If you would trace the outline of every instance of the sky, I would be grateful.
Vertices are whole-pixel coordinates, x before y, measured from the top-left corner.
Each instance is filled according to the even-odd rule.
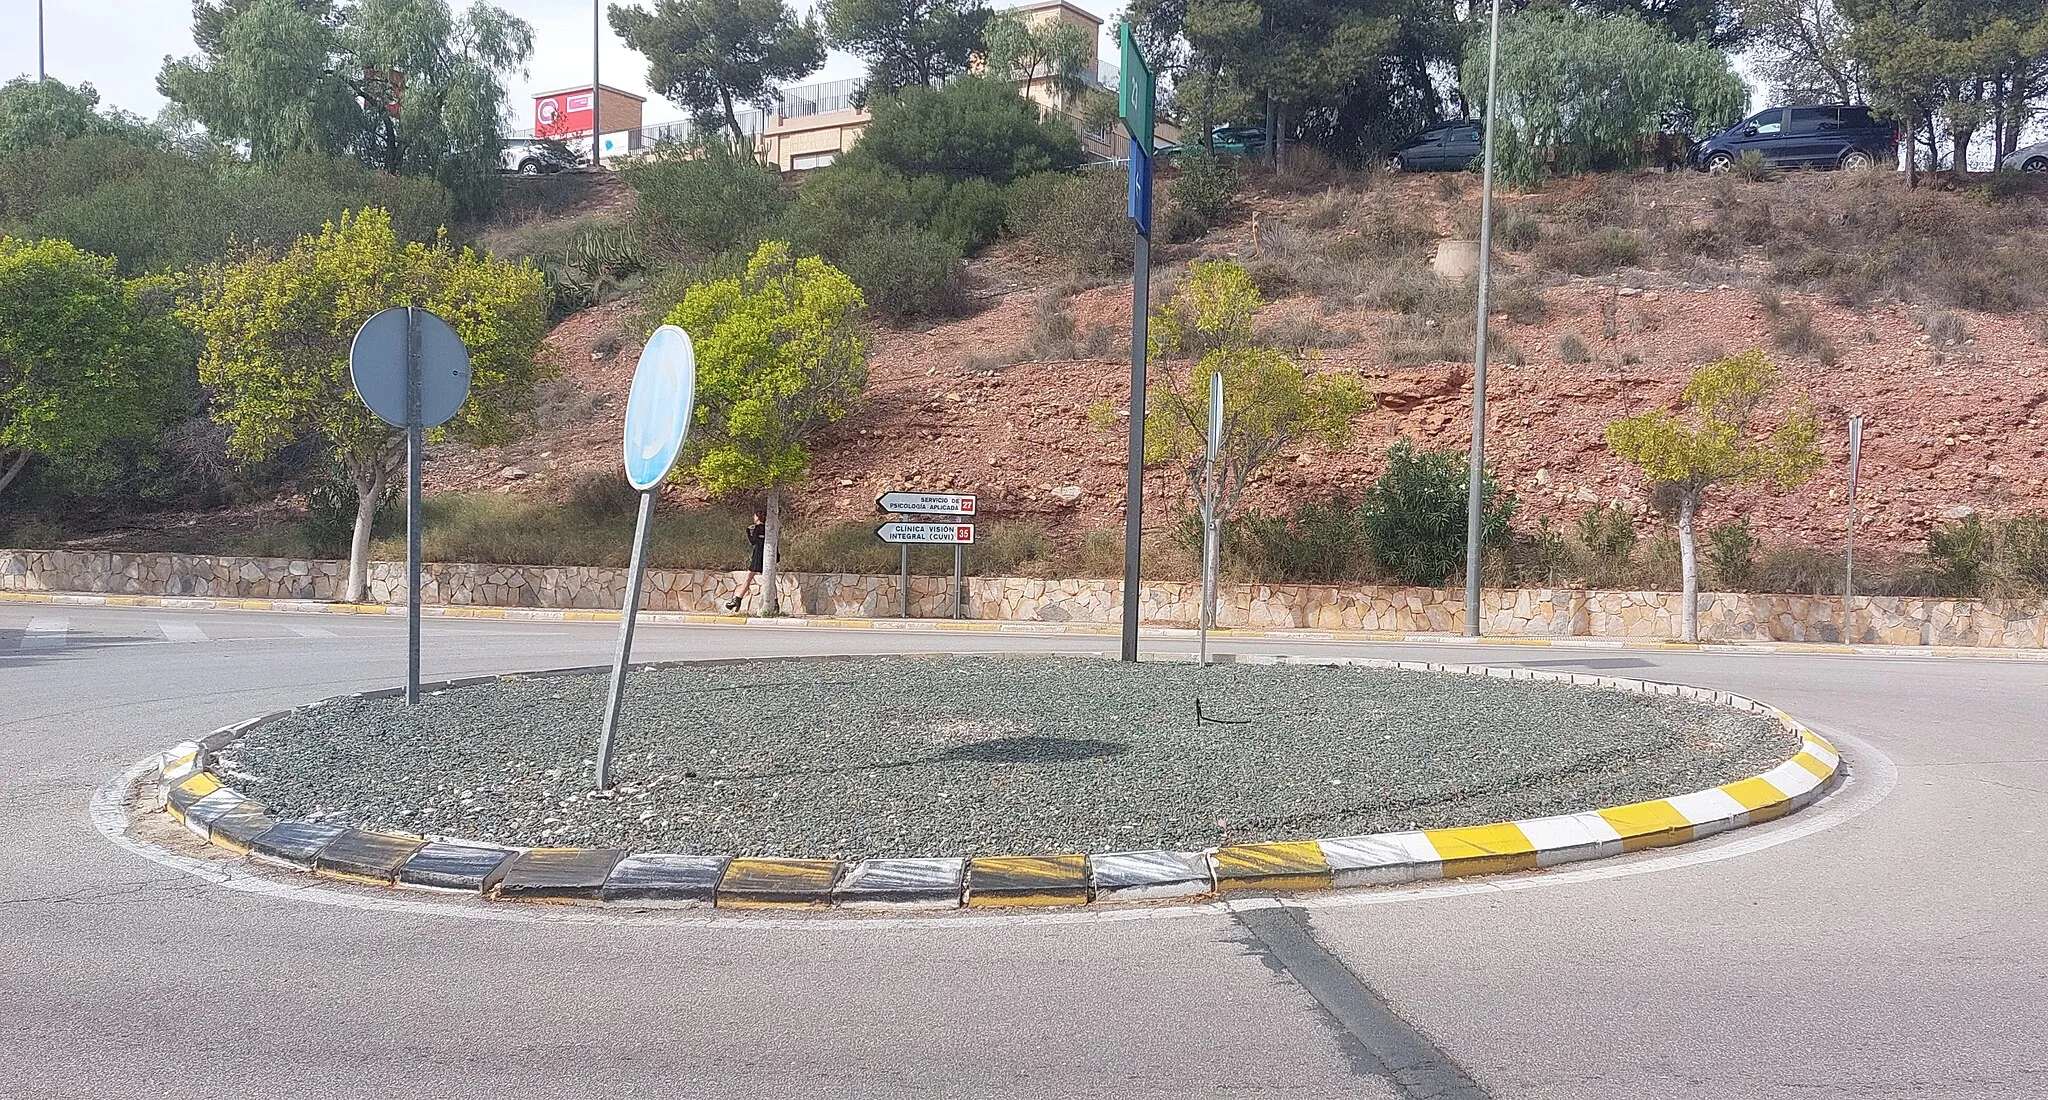
[[[49,75],[70,85],[89,81],[101,93],[101,104],[152,117],[165,103],[154,88],[164,57],[192,54],[189,0],[43,0],[46,28],[46,61]],[[510,74],[511,129],[531,126],[531,94],[589,82],[593,6],[586,0],[495,0],[497,5],[528,21],[535,29],[535,46],[526,74]],[[619,41],[605,25],[600,60],[602,83],[648,97],[644,120],[650,125],[680,118],[683,111],[651,94],[646,84],[646,61]],[[36,72],[36,0],[0,0],[0,82]],[[862,71],[859,61],[836,52],[808,83],[856,76]],[[1071,0],[1109,22],[1124,5],[1123,0]],[[1105,37],[1103,56],[1113,56],[1114,44]],[[451,0],[459,10],[468,0]]]

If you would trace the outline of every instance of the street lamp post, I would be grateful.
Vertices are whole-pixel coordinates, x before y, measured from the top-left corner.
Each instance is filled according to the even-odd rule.
[[[593,80],[591,102],[592,140],[591,167],[595,169],[601,166],[601,102],[600,79],[601,18],[600,11],[602,0],[593,0]]]
[[[1500,0],[1493,0],[1491,10],[1487,96],[1483,136],[1484,158],[1477,284],[1476,328],[1473,386],[1473,426],[1468,478],[1468,506],[1466,580],[1466,636],[1477,637],[1480,633],[1481,557],[1484,454],[1490,266],[1491,212],[1495,158],[1494,153]]]

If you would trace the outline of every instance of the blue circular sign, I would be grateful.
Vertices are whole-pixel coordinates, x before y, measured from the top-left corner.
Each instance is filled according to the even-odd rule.
[[[688,429],[694,401],[695,375],[694,349],[689,336],[677,326],[663,325],[652,334],[641,354],[634,375],[627,404],[624,434],[624,462],[628,480],[637,490],[648,491],[663,482],[676,461]]]

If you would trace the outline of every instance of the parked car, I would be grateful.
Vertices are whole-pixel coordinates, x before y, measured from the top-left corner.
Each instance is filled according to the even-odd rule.
[[[1405,139],[1388,159],[1388,168],[1401,171],[1463,171],[1483,154],[1483,126],[1478,120],[1462,119],[1438,124],[1423,130]]]
[[[2002,163],[2003,167],[2033,174],[2041,174],[2048,173],[2048,140],[2018,149],[2006,157]]]
[[[1896,163],[1900,134],[1894,123],[1874,117],[1867,106],[1838,104],[1768,108],[1707,139],[1695,150],[1695,164],[1710,172],[1726,171],[1744,153],[1755,152],[1771,167],[1839,168],[1849,170],[1868,169],[1881,162]]]
[[[501,153],[500,170],[530,176],[554,173],[581,165],[583,159],[558,140],[526,138],[505,139]]]

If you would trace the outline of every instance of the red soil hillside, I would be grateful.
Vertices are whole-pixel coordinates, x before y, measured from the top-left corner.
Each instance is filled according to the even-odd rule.
[[[1603,443],[1609,421],[1671,402],[1693,367],[1717,355],[1759,346],[1772,352],[1790,389],[1807,393],[1824,421],[1828,469],[1792,493],[1726,492],[1711,502],[1706,524],[1746,514],[1771,541],[1835,545],[1843,534],[1848,414],[1865,416],[1861,545],[1917,547],[1932,525],[1972,509],[1995,515],[2048,507],[2048,318],[2039,305],[1998,313],[1953,308],[1916,285],[1858,306],[1763,279],[1789,262],[1772,240],[1723,249],[1721,260],[1692,262],[1672,242],[1732,218],[1784,219],[1788,234],[1848,185],[1893,204],[1948,204],[1966,213],[1988,201],[1965,195],[1904,196],[1902,181],[1817,175],[1753,185],[1664,176],[1598,183],[1647,247],[1643,257],[1604,274],[1577,277],[1547,266],[1546,248],[1566,256],[1576,184],[1504,201],[1503,218],[1520,209],[1546,226],[1533,250],[1502,252],[1496,271],[1540,297],[1542,316],[1526,300],[1493,324],[1507,345],[1495,353],[1489,388],[1489,452],[1502,479],[1524,498],[1523,517],[1572,521],[1594,501],[1639,502],[1639,484]],[[1074,292],[1065,305],[1080,344],[1093,332],[1099,358],[1035,361],[1024,350],[1046,298],[1066,275],[1015,241],[973,265],[979,313],[903,331],[875,331],[868,403],[820,441],[811,481],[794,506],[816,519],[865,518],[883,488],[966,488],[981,492],[988,517],[1037,520],[1064,542],[1121,522],[1124,437],[1089,425],[1091,407],[1128,404],[1129,282]],[[1380,395],[1351,445],[1336,453],[1306,447],[1266,471],[1250,499],[1259,509],[1362,488],[1382,467],[1387,444],[1404,434],[1425,447],[1465,448],[1469,438],[1469,364],[1414,353],[1412,337],[1439,329],[1470,347],[1470,314],[1416,318],[1322,286],[1344,261],[1312,250],[1305,238],[1337,240],[1390,210],[1425,217],[1439,233],[1468,218],[1472,198],[1457,180],[1403,178],[1308,196],[1249,191],[1234,221],[1192,245],[1161,249],[1162,282],[1192,258],[1238,258],[1278,288],[1260,323],[1324,347],[1306,352],[1319,370],[1356,372]],[[549,399],[541,434],[500,451],[444,454],[430,467],[434,489],[550,491],[585,469],[614,469],[624,393],[638,347],[627,334],[638,307],[619,302],[569,318],[551,338],[566,375]],[[1151,470],[1149,526],[1162,526],[1186,495],[1176,471]],[[2000,218],[2041,221],[2044,195],[2005,200],[2024,205]],[[1425,263],[1430,242],[1421,241],[1406,264]],[[1292,278],[1269,271],[1279,261],[1295,264]],[[2048,255],[2048,234],[2031,254]]]

